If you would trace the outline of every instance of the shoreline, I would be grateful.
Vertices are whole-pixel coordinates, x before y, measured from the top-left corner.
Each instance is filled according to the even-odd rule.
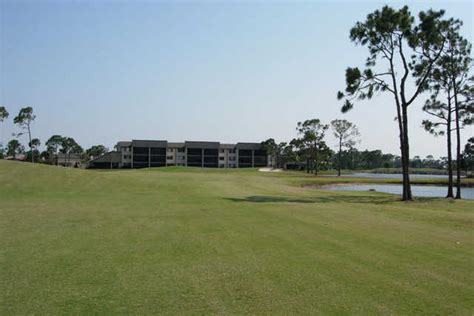
[[[402,185],[402,181],[370,181],[360,182],[354,181],[356,182],[341,182],[335,181],[333,182],[318,183],[310,184],[303,184],[302,187],[307,188],[321,188],[325,186],[339,186],[360,185],[377,184],[398,185]],[[428,186],[448,187],[448,182],[436,182],[414,181],[410,181],[411,185]],[[461,188],[474,188],[474,182],[461,183]],[[456,185],[452,186],[455,190]],[[354,178],[357,179],[359,178]]]

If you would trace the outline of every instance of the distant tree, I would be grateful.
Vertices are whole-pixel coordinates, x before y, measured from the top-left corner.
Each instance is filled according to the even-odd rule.
[[[413,168],[421,168],[422,166],[422,161],[420,156],[417,155],[413,157],[414,158],[410,160],[410,166]]]
[[[4,106],[0,106],[0,122],[3,122],[4,120],[4,119],[8,118],[9,114],[5,107]],[[1,156],[2,159],[4,154],[2,151],[1,155],[2,157]],[[1,142],[0,144],[1,146]]]
[[[9,141],[7,147],[7,155],[13,157],[13,159],[16,159],[17,155],[23,153],[24,151],[24,146],[20,144],[20,143],[17,139],[13,139]]]
[[[353,101],[357,99],[370,99],[379,92],[388,92],[392,94],[396,108],[403,174],[403,189],[402,200],[412,200],[412,195],[409,174],[409,153],[408,108],[426,87],[426,83],[434,65],[441,54],[446,41],[445,33],[449,24],[455,24],[460,22],[442,20],[445,11],[434,11],[430,10],[419,13],[419,23],[415,26],[415,20],[406,5],[398,11],[388,6],[384,6],[381,10],[377,10],[369,14],[365,22],[359,22],[350,30],[350,37],[353,42],[368,47],[369,55],[366,61],[366,69],[350,68],[346,69],[346,85],[345,94],[339,91],[337,99],[346,99],[341,111],[346,112],[353,107]],[[409,95],[407,89],[408,84],[407,80],[410,75],[417,77],[413,93]],[[382,65],[383,69],[375,69],[376,65]]]
[[[422,166],[425,168],[435,168],[436,166],[436,162],[433,155],[427,155],[422,161]]]
[[[39,157],[44,161],[48,162],[50,161],[52,157],[51,158],[51,153],[47,150],[45,150],[41,152]]]
[[[293,147],[285,142],[281,142],[277,144],[273,138],[271,138],[266,140],[261,143],[263,147],[267,154],[271,156],[272,163],[271,165],[275,168],[283,168],[285,163],[293,156]]]
[[[14,118],[14,123],[19,125],[22,129],[26,130],[29,138],[29,144],[33,143],[32,142],[31,129],[31,125],[33,121],[34,121],[36,117],[33,113],[33,111],[32,107],[25,107],[20,110],[20,111],[18,115]],[[31,162],[34,163],[33,147],[30,147],[31,157]],[[20,135],[24,133],[19,134]]]
[[[293,144],[290,142],[289,144],[285,143],[280,143],[280,145],[283,149],[282,150],[282,167],[287,163],[293,161],[297,161],[297,154],[295,151]]]
[[[35,156],[33,157],[34,161],[38,161],[41,158],[40,153],[38,149],[41,144],[40,140],[38,138],[34,138],[29,144],[29,147],[33,149],[28,153],[28,160],[31,160],[31,155]]]
[[[63,137],[61,143],[61,147],[60,152],[66,155],[66,164],[68,164],[70,160],[70,155],[73,154],[79,154],[79,155],[83,153],[83,149],[82,148],[73,138],[69,137]]]
[[[4,158],[6,155],[6,147],[5,149],[1,143],[0,144],[0,159],[4,159]]]
[[[305,151],[307,158],[307,170],[317,175],[318,173],[320,161],[321,156],[320,155],[327,147],[324,141],[325,133],[329,127],[328,125],[324,124],[323,125],[319,119],[312,119],[302,122],[298,122],[296,130],[297,130],[299,137],[299,141],[295,142],[299,145],[302,150]]]
[[[266,152],[270,156],[273,161],[272,165],[273,167],[277,167],[277,145],[274,139],[272,138],[270,138],[262,142],[261,143],[261,144],[263,148]]]
[[[426,131],[435,136],[439,136],[446,135],[447,157],[446,163],[448,172],[448,191],[446,197],[450,198],[454,197],[453,190],[453,175],[452,152],[452,142],[451,138],[452,126],[454,119],[453,114],[455,109],[452,103],[452,93],[451,88],[448,88],[447,93],[448,97],[446,103],[440,101],[436,99],[438,91],[427,101],[423,107],[423,110],[430,115],[436,118],[436,120],[432,120],[426,119],[422,121],[422,125]]]
[[[47,152],[49,152],[49,156],[51,157],[56,154],[57,154],[63,142],[63,137],[60,135],[53,135],[46,141]]]
[[[318,147],[318,164],[319,170],[328,170],[333,167],[332,162],[332,158],[335,154],[323,140]]]
[[[93,159],[101,156],[107,153],[108,151],[108,150],[105,146],[101,145],[94,145],[85,151],[86,157],[88,160],[92,158]]]
[[[446,34],[446,42],[443,47],[441,55],[433,66],[433,70],[428,78],[425,88],[433,91],[431,99],[426,102],[423,110],[437,119],[433,120],[427,120],[423,121],[423,125],[427,131],[435,135],[447,135],[447,143],[448,191],[447,197],[453,197],[453,184],[451,144],[451,133],[453,124],[456,132],[456,145],[457,187],[456,198],[461,198],[460,175],[460,164],[461,154],[460,131],[464,125],[468,125],[472,120],[472,110],[469,112],[469,99],[472,99],[472,92],[469,85],[469,73],[472,61],[471,54],[471,44],[459,35],[460,23],[450,21]],[[440,126],[444,129],[439,131]]]
[[[337,119],[332,121],[331,120],[331,125],[333,132],[334,136],[338,139],[338,176],[342,175],[341,174],[342,156],[342,152],[343,148],[349,148],[353,147],[356,143],[355,138],[359,136],[360,134],[357,127],[352,123],[346,120]]]
[[[289,149],[290,151],[291,146],[289,146],[287,142],[280,142],[277,146],[277,167],[280,168],[284,168],[285,163],[287,162],[289,158],[288,156],[290,153],[290,158],[291,156]]]
[[[303,142],[300,138],[295,138],[290,141],[289,146],[291,146],[293,152],[294,160],[298,162],[307,162],[308,158],[307,149],[304,147]],[[309,164],[307,163],[306,165],[306,169],[308,173],[310,172],[309,168]]]
[[[8,118],[9,114],[8,112],[4,106],[0,106],[0,122],[3,122],[4,120],[4,119]]]
[[[462,157],[462,166],[466,172],[466,174],[470,171],[472,172],[474,169],[474,137],[470,137],[464,148],[464,151]]]
[[[472,125],[474,114],[474,89],[473,85],[474,81],[474,77],[469,77],[469,73],[472,66],[471,45],[468,41],[460,36],[459,33],[454,31],[450,34],[448,50],[448,63],[452,78],[455,109],[456,133],[456,157],[457,171],[456,188],[456,199],[461,199],[461,162],[462,158],[461,149],[461,131],[462,125]]]
[[[37,138],[33,138],[29,144],[29,147],[37,150],[40,145],[41,145],[41,141]]]

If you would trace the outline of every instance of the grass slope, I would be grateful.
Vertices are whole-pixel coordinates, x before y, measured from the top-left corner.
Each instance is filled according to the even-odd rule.
[[[105,172],[82,170],[0,161],[0,314],[184,314],[286,314],[290,313],[359,314],[471,314],[474,309],[473,263],[474,253],[473,218],[474,201],[447,201],[443,199],[419,199],[411,203],[399,202],[396,196],[365,192],[332,192],[300,187],[309,178],[297,173],[260,173],[253,170],[210,170],[175,168]]]

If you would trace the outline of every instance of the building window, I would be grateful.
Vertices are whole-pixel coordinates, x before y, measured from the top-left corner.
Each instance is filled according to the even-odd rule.
[[[229,149],[229,153],[234,154],[235,154],[236,150],[234,149]]]
[[[220,162],[221,161],[224,161],[225,159],[225,157],[219,157]]]
[[[178,148],[178,152],[184,153],[185,152],[185,148]]]
[[[167,148],[167,152],[170,153],[172,153],[174,151],[173,148]]]
[[[172,156],[167,156],[167,158],[166,156],[167,160],[172,160],[175,158]]]
[[[229,161],[235,161],[236,159],[236,157],[229,157]]]
[[[225,149],[219,149],[219,153],[225,153]]]

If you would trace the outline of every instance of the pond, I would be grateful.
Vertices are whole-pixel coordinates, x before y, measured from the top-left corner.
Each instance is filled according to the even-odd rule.
[[[365,191],[374,190],[378,192],[382,192],[396,194],[402,194],[402,186],[398,184],[352,184],[350,185],[330,185],[322,187],[326,190],[337,191]],[[411,185],[413,196],[426,197],[444,197],[447,192],[447,187],[443,186],[423,185]],[[463,186],[462,191],[462,197],[466,199],[474,199],[474,188],[464,187]],[[454,187],[454,194],[456,192]]]
[[[366,172],[368,173],[353,173],[349,175],[353,177],[372,178],[393,179],[400,179],[402,178],[402,174],[398,174],[376,173],[370,173]],[[410,178],[414,179],[417,178],[448,178],[448,176],[446,175],[424,174],[410,174]]]

